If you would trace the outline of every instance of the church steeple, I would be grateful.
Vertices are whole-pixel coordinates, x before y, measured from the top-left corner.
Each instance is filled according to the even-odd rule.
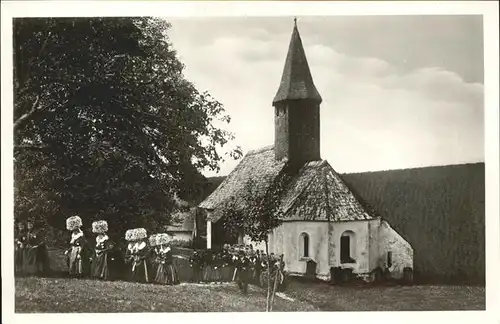
[[[297,166],[310,161],[320,160],[320,114],[319,109],[322,99],[314,84],[300,36],[295,17],[293,30],[279,88],[273,101],[275,109],[275,156],[277,160],[286,159]]]
[[[277,103],[284,100],[309,99],[322,103],[322,99],[314,84],[300,36],[297,26],[297,21],[294,17],[294,26],[291,38],[287,55],[280,85],[273,102],[273,107]]]

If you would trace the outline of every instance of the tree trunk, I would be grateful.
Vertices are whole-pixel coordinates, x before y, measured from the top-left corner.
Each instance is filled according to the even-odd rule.
[[[268,242],[266,239],[265,243],[266,247],[267,265],[267,287],[266,306],[266,312],[269,312],[270,310],[270,298],[271,282],[270,263],[270,259],[268,246]]]
[[[280,273],[281,267],[281,263],[283,259],[283,255],[281,255],[280,259],[280,263],[279,267],[276,271],[272,293],[271,298],[270,307],[271,312],[273,307],[278,284],[278,280]]]

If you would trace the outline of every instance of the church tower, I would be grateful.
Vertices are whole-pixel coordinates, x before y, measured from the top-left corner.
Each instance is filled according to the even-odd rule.
[[[320,106],[322,99],[313,82],[313,81],[295,19],[294,25],[280,85],[273,102],[275,113],[275,159],[280,160],[285,158],[293,164],[299,165],[311,161],[321,160],[320,153]]]

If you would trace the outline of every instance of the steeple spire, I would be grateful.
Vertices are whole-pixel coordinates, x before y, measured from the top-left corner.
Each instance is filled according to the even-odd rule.
[[[286,100],[305,99],[316,101],[318,104],[322,102],[322,99],[314,84],[308,64],[300,36],[297,26],[297,18],[294,16],[294,26],[291,38],[287,55],[280,85],[276,95],[273,101],[273,106],[278,102]]]
[[[273,101],[275,113],[275,160],[287,159],[291,165],[300,166],[309,161],[316,161],[321,160],[320,153],[320,106],[322,99],[314,85],[296,23],[296,18],[294,18],[294,26],[279,89]]]

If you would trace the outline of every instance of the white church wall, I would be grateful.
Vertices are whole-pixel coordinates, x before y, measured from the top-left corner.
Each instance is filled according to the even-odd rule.
[[[382,269],[388,269],[392,277],[396,279],[399,279],[403,277],[403,271],[405,267],[413,268],[413,247],[393,229],[390,226],[386,221],[382,221],[378,229],[378,240],[379,244],[378,263]],[[388,264],[388,254],[391,254],[391,264]]]
[[[246,245],[252,245],[253,249],[256,250],[261,250],[265,252],[266,250],[265,242],[264,241],[260,242],[256,242],[252,241],[250,237],[247,235],[246,234],[243,238],[242,243]]]
[[[375,269],[380,266],[379,247],[379,229],[381,221],[379,218],[369,221],[368,225],[369,229],[369,271],[373,271]]]
[[[329,279],[330,273],[328,261],[328,222],[292,221],[290,222],[285,222],[275,229],[270,236],[270,252],[277,254],[284,254],[285,270],[294,275],[303,275],[306,273],[307,261],[312,260],[316,262],[316,276],[321,279]],[[304,256],[304,237],[303,233],[307,234],[309,241],[308,256]]]
[[[353,268],[353,273],[366,273],[370,271],[369,255],[370,251],[369,230],[368,221],[364,220],[358,221],[351,221],[331,223],[328,234],[329,238],[328,254],[329,258],[329,268],[332,267]],[[341,263],[341,238],[344,233],[350,233],[351,240],[350,244],[351,246],[350,253],[355,262],[351,263]]]

